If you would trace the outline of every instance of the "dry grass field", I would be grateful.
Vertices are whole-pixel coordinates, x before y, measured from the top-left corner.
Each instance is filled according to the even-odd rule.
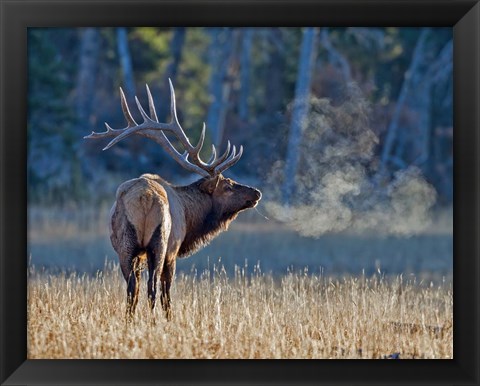
[[[385,236],[330,235],[317,239],[301,237],[253,213],[236,221],[231,228],[191,258],[179,260],[177,277],[173,289],[173,321],[167,322],[160,308],[153,315],[147,306],[144,275],[136,318],[130,325],[125,322],[126,286],[109,243],[106,224],[108,208],[101,212],[82,210],[53,210],[29,208],[28,345],[28,358],[365,358],[453,358],[453,340],[452,237],[450,231],[438,230],[408,238]]]
[[[111,263],[95,276],[71,274],[48,275],[31,269],[28,293],[28,358],[383,358],[399,354],[399,358],[453,358],[453,300],[451,284],[427,285],[405,280],[400,276],[389,280],[379,274],[369,277],[333,279],[302,273],[289,273],[279,279],[257,272],[249,277],[243,269],[237,268],[234,278],[228,278],[224,270],[215,268],[212,274],[194,275],[181,275],[177,278],[173,295],[174,318],[168,323],[159,308],[153,315],[147,307],[145,286],[143,286],[135,320],[129,324],[125,321],[125,285],[119,273],[119,268]]]

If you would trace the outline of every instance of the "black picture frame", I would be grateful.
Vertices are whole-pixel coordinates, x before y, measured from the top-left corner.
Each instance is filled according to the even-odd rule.
[[[162,384],[282,385],[291,384],[421,384],[478,385],[480,381],[479,364],[479,226],[479,186],[480,180],[478,159],[480,118],[480,3],[472,0],[353,0],[307,1],[229,0],[138,1],[128,0],[104,1],[0,0],[1,52],[1,111],[0,238],[1,253],[0,266],[1,282],[0,381],[2,385],[51,384],[135,384],[139,385]],[[454,30],[454,320],[454,359],[427,361],[247,360],[27,360],[26,315],[27,255],[26,135],[27,89],[27,27],[41,27],[120,26],[211,26],[215,25],[246,26],[451,26]]]

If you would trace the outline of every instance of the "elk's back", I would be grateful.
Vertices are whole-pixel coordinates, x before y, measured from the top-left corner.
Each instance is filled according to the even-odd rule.
[[[116,201],[111,211],[111,238],[112,244],[117,253],[129,246],[123,244],[128,243],[132,244],[134,238],[136,242],[135,248],[146,248],[155,230],[160,226],[162,227],[162,232],[170,233],[171,225],[171,219],[167,194],[164,187],[160,184],[161,180],[149,178],[149,175],[142,175],[141,177],[127,181],[121,184],[117,190]]]

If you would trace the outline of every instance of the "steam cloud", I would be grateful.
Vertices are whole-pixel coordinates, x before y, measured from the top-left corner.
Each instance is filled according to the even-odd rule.
[[[376,134],[368,126],[369,107],[357,87],[350,85],[343,102],[334,107],[328,99],[313,99],[303,138],[298,172],[295,178],[296,191],[288,206],[281,203],[281,186],[277,183],[283,179],[284,164],[278,161],[270,174],[271,186],[277,186],[277,190],[268,192],[270,197],[266,204],[266,209],[272,217],[287,224],[304,236],[318,237],[328,232],[352,231],[357,232],[373,231],[388,234],[413,235],[426,229],[431,223],[430,211],[436,200],[436,191],[424,178],[420,170],[414,166],[398,171],[391,177],[377,173],[378,159],[374,153],[378,140]]]

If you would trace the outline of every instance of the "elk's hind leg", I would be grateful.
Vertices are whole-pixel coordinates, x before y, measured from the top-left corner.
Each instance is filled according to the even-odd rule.
[[[127,285],[127,318],[131,319],[135,311],[138,301],[138,297],[141,271],[145,262],[145,254],[141,254],[141,249],[139,248],[134,228],[128,221],[126,227],[126,232],[123,233],[123,238],[121,243],[115,243],[112,236],[112,244],[117,246],[117,252],[119,256],[120,264],[123,275]]]
[[[174,256],[174,258],[166,260],[163,266],[161,277],[161,285],[162,293],[161,300],[163,308],[166,313],[167,320],[171,320],[172,316],[171,303],[170,291],[172,283],[174,278],[176,266],[176,261]]]
[[[142,262],[140,256],[136,256],[132,261],[130,273],[127,282],[127,312],[128,316],[132,317],[134,315],[138,301],[139,290],[140,284],[140,280],[142,268]]]
[[[120,255],[121,265],[123,275],[127,283],[127,308],[126,310],[127,318],[131,319],[135,313],[136,307],[138,303],[138,297],[140,284],[140,280],[141,272],[144,267],[145,260],[145,256],[140,255],[136,254],[124,256]]]
[[[162,224],[159,224],[155,230],[146,249],[149,275],[147,287],[149,303],[152,310],[154,310],[156,302],[157,285],[165,259],[165,255],[167,247],[168,237],[162,230]]]

